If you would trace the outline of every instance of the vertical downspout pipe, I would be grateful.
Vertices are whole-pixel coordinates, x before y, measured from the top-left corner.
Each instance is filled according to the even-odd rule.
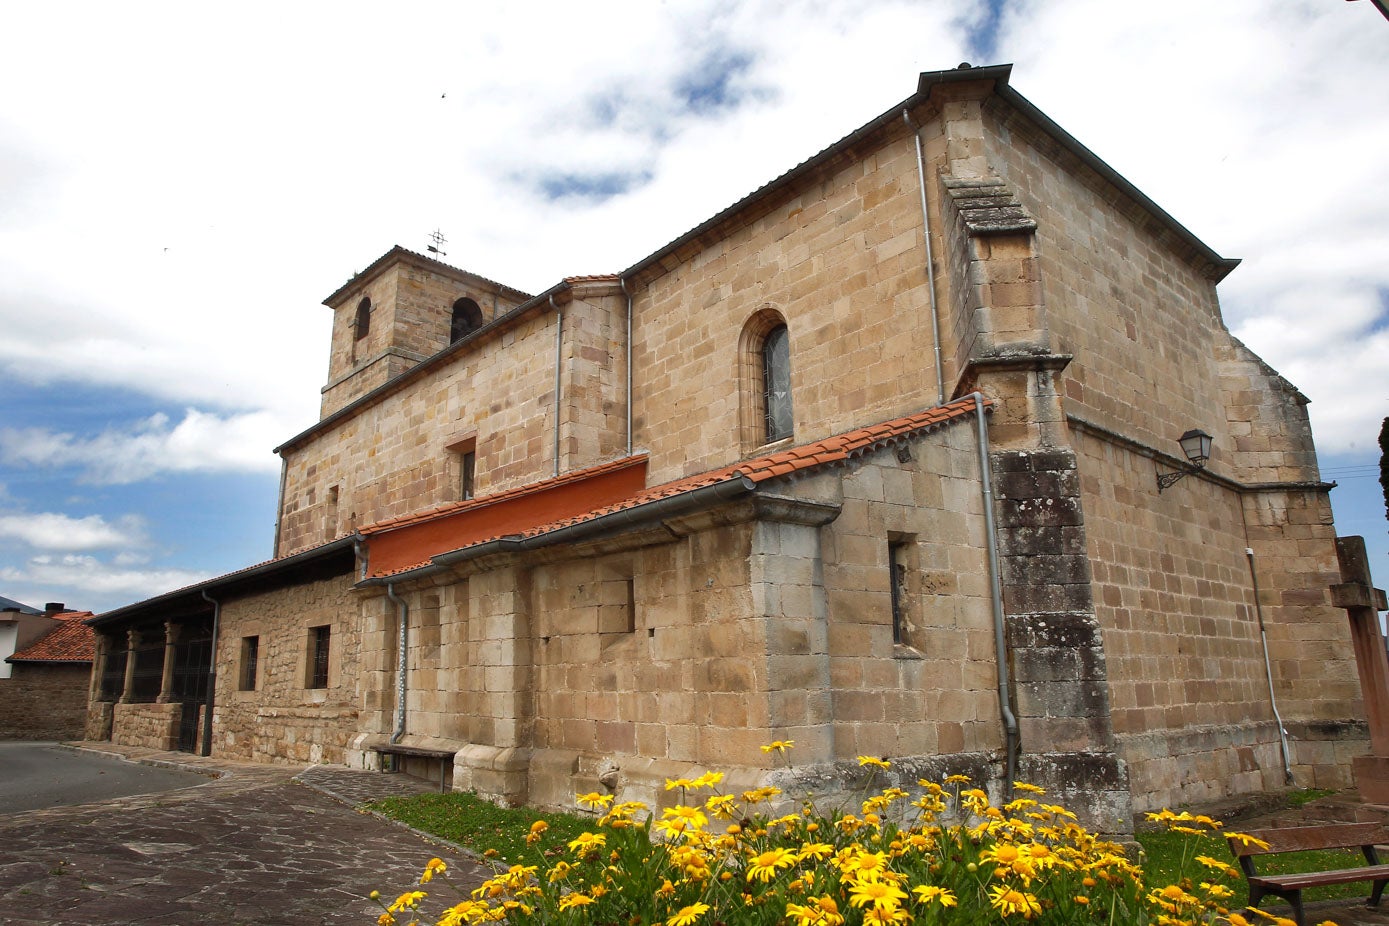
[[[554,461],[553,475],[557,477],[560,473],[560,461],[561,439],[560,433],[561,415],[561,392],[562,334],[563,312],[555,301],[554,296],[550,295],[550,303],[556,314],[556,347],[554,396],[555,416]]]
[[[366,579],[368,572],[368,565],[369,550],[363,540],[360,534],[353,538],[353,545],[354,559],[357,565],[357,581],[360,582]]]
[[[206,590],[202,590],[201,597],[213,605],[213,622],[209,672],[208,676],[200,754],[204,756],[210,756],[212,743],[212,725],[216,683],[216,663],[219,635],[220,603],[209,596]]]
[[[625,456],[631,456],[633,451],[632,408],[632,329],[633,297],[626,284],[625,279],[619,278],[619,284],[626,299],[626,355],[625,372],[626,388],[626,451]]]
[[[992,611],[995,635],[998,692],[1001,715],[1005,730],[1006,776],[1004,783],[1004,795],[1011,794],[1013,783],[1016,777],[1019,736],[1018,723],[1011,706],[1009,670],[1001,587],[1001,575],[997,545],[993,495],[991,483],[988,434],[982,395],[976,391],[970,396],[974,400],[980,463],[980,473]]]
[[[1246,548],[1245,552],[1249,567],[1265,666],[1271,706],[1280,735],[1280,746],[1286,784],[1292,786],[1295,782],[1290,763],[1290,751],[1287,732],[1277,706],[1270,660],[1267,643],[1266,629],[1261,606],[1253,548]]]
[[[387,598],[397,606],[398,632],[398,650],[396,696],[396,727],[390,739],[391,744],[398,744],[405,734],[406,720],[408,617],[408,606],[404,599],[397,596],[394,589],[394,582],[386,585]]]
[[[915,144],[918,172],[923,228],[933,342],[938,406],[944,404],[945,400],[943,381],[943,365],[940,341],[937,300],[931,239],[931,230],[928,208],[924,164],[924,155],[920,135],[920,128],[911,118],[909,111],[904,108],[903,113],[904,121],[912,131]]]

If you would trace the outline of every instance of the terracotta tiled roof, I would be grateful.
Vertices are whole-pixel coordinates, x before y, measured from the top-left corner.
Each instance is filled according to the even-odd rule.
[[[549,522],[511,533],[483,538],[457,548],[464,549],[508,537],[519,539],[538,536],[625,510],[738,478],[757,483],[780,477],[805,474],[824,466],[843,463],[871,451],[895,444],[972,414],[975,408],[973,398],[968,398],[758,458],[693,475],[652,487],[614,503],[589,510],[579,515]],[[401,574],[429,565],[430,559],[374,575],[378,578]],[[526,488],[534,490],[543,485],[555,485],[555,479]],[[441,509],[427,516],[438,517]],[[576,477],[594,470],[571,474]]]
[[[83,621],[94,616],[91,612],[63,612],[52,616],[61,623],[47,634],[26,648],[13,654],[6,661],[33,663],[59,663],[92,662],[94,658],[94,630]]]

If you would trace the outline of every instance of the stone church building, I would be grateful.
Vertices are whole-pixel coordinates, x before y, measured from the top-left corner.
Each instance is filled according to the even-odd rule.
[[[1367,740],[1348,629],[1327,588],[1339,580],[1328,484],[1320,479],[1303,396],[1224,327],[1215,285],[1239,263],[1218,255],[1014,90],[1006,66],[924,73],[909,98],[618,274],[570,277],[533,296],[397,246],[325,299],[335,316],[320,422],[280,445],[283,469],[273,560],[101,615],[87,737],[240,758],[375,766],[386,758],[502,801],[565,806],[575,792],[611,788],[625,797],[660,801],[664,778],[722,768],[735,786],[772,779],[792,793],[856,781],[859,754],[888,757],[903,781],[960,770],[992,785],[1027,779],[1120,829],[1133,812],[1297,784],[1340,787]],[[784,759],[758,749],[776,739],[796,743]],[[1180,436],[1210,437],[1210,449],[1183,452]]]

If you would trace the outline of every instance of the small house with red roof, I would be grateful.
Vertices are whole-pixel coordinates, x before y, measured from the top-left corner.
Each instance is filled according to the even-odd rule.
[[[1137,811],[1299,784],[1339,787],[1367,738],[1348,631],[1327,590],[1338,578],[1334,528],[1301,394],[1227,331],[1215,287],[1239,262],[1222,257],[1012,88],[1009,66],[925,72],[905,100],[619,273],[568,277],[534,295],[396,246],[325,298],[334,320],[319,422],[276,448],[284,467],[272,560],[101,615],[88,737],[279,762],[394,763],[504,802],[567,806],[577,790],[661,803],[664,780],[720,768],[732,781],[819,792],[855,786],[861,754],[888,758],[903,783],[961,772],[1001,794],[1017,779],[1039,784],[1110,829]],[[775,740],[796,744],[785,756],[758,748]]]
[[[4,657],[0,672],[0,739],[23,740],[81,740],[86,721],[94,646],[94,631],[84,621],[94,617],[92,612],[67,610],[63,604],[49,603],[41,613],[18,605],[0,612],[0,633],[13,621],[19,645]]]

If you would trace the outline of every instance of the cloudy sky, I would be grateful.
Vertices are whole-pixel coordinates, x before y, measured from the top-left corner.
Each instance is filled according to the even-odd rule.
[[[269,558],[279,471],[272,447],[315,421],[326,370],[330,313],[319,301],[395,243],[423,251],[434,228],[447,235],[447,261],[534,293],[568,276],[622,269],[914,92],[918,71],[1013,62],[1013,85],[1220,253],[1246,262],[1219,287],[1229,327],[1308,395],[1325,478],[1334,479],[1338,531],[1367,535],[1382,586],[1389,573],[1376,439],[1389,396],[1389,23],[1368,0],[1205,0],[1128,4],[1106,0],[673,1],[657,3],[10,3],[0,44],[0,377],[0,595],[100,611]]]

